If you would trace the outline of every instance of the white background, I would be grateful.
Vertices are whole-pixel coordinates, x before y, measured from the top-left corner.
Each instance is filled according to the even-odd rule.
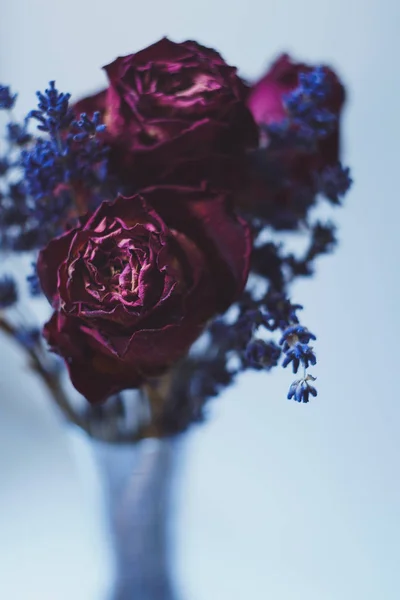
[[[27,110],[33,106],[34,91],[55,77],[61,88],[81,95],[102,85],[104,77],[98,68],[120,54],[130,53],[166,35],[178,41],[191,37],[216,48],[246,76],[256,77],[276,54],[285,49],[304,61],[329,63],[336,67],[349,89],[349,101],[343,123],[346,157],[356,182],[344,209],[336,212],[342,242],[336,254],[320,261],[316,278],[297,285],[294,299],[305,305],[304,320],[318,335],[318,398],[305,407],[284,400],[292,374],[278,370],[272,375],[249,375],[211,407],[209,424],[194,431],[187,443],[177,510],[177,573],[185,600],[398,600],[400,527],[398,350],[399,330],[399,165],[400,115],[399,36],[400,8],[396,0],[356,0],[248,1],[204,0],[199,3],[174,0],[94,2],[75,0],[64,3],[47,0],[14,0],[2,9],[0,28],[0,78],[21,92],[20,109]],[[42,403],[40,385],[23,373],[22,359],[4,340],[0,340],[0,599],[13,600],[98,600],[110,574],[89,456],[67,437],[53,413]],[[81,479],[82,470],[93,479]]]

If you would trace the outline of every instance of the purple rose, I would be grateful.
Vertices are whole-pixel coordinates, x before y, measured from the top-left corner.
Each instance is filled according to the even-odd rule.
[[[277,152],[272,156],[267,146],[268,155],[275,161],[276,169],[270,167],[270,173],[253,171],[249,179],[251,186],[240,199],[240,205],[251,205],[253,210],[270,219],[276,225],[286,227],[296,226],[298,219],[304,217],[309,205],[309,199],[298,190],[311,190],[315,184],[315,176],[327,168],[334,167],[340,159],[340,116],[345,98],[344,87],[334,72],[327,67],[323,67],[330,89],[323,108],[329,110],[337,119],[332,131],[327,136],[320,139],[313,150],[307,151],[293,144]],[[288,116],[284,101],[285,97],[300,85],[299,74],[312,72],[316,67],[294,62],[286,53],[278,58],[267,73],[252,87],[247,100],[247,104],[257,123],[269,125],[281,122]]]
[[[265,76],[252,86],[247,100],[247,104],[258,124],[269,124],[278,122],[286,118],[286,110],[284,104],[284,97],[294,90],[299,84],[299,74],[304,73],[310,73],[316,67],[300,63],[296,63],[285,53],[277,59]],[[339,161],[339,121],[332,134],[320,141],[318,151],[310,160],[316,161],[319,166],[331,165]],[[344,87],[337,76],[330,68],[324,66],[324,72],[327,74],[331,89],[325,107],[339,118],[345,99]]]
[[[246,104],[248,88],[236,73],[236,68],[227,65],[218,53],[193,41],[177,43],[164,39],[135,54],[118,58],[105,68],[109,81],[107,90],[79,102],[75,107],[76,113],[100,110],[107,125],[106,139],[111,148],[110,161],[111,171],[131,189],[159,183],[198,183],[204,179],[218,183],[235,180],[243,163],[245,150],[258,144],[258,129]]]
[[[148,188],[140,195],[130,198],[119,197],[113,202],[103,202],[94,214],[83,220],[80,226],[51,241],[40,253],[38,261],[38,275],[44,292],[56,311],[45,327],[44,334],[52,349],[65,358],[73,385],[92,403],[104,401],[110,395],[124,389],[140,386],[146,378],[160,374],[183,356],[211,317],[228,307],[242,290],[247,279],[251,241],[247,225],[231,211],[228,199],[199,189],[170,187]]]

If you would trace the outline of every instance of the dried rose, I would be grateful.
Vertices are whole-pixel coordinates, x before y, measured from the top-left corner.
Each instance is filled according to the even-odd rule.
[[[56,311],[45,327],[44,334],[52,349],[64,357],[74,386],[92,403],[104,401],[110,395],[126,388],[139,387],[147,377],[160,374],[182,357],[202,331],[208,320],[231,304],[242,290],[247,279],[251,241],[247,225],[231,211],[229,199],[200,189],[167,186],[151,188],[132,198],[119,197],[113,202],[105,202],[78,227],[53,240],[41,251],[38,262],[38,275],[44,292]]]

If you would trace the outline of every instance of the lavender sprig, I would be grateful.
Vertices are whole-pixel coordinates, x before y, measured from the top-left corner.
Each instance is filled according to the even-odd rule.
[[[60,234],[67,225],[71,225],[71,216],[78,216],[86,207],[92,209],[105,197],[109,195],[107,176],[107,148],[99,136],[105,129],[98,112],[91,118],[84,113],[77,119],[70,105],[70,94],[58,91],[52,80],[45,92],[37,92],[38,102],[37,108],[29,112],[23,123],[9,122],[7,128],[8,154],[0,158],[0,175],[3,179],[3,185],[0,191],[0,239],[1,247],[19,251],[33,250],[42,247],[53,237]],[[11,94],[9,87],[0,86],[1,108],[10,108],[15,104],[16,95]],[[28,130],[28,124],[36,120],[38,130],[44,136],[34,137]]]
[[[6,275],[0,278],[0,309],[4,309],[8,308],[12,306],[16,303],[18,299],[18,295],[16,283],[14,279],[10,275]]]
[[[0,84],[0,110],[11,110],[14,106],[17,98],[17,94],[12,94],[9,86],[5,86]]]

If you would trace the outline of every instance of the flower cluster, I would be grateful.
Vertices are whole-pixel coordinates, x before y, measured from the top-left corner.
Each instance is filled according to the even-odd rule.
[[[5,250],[26,251],[40,249],[54,237],[59,234],[81,214],[94,207],[104,198],[105,188],[103,181],[106,172],[107,148],[97,139],[106,126],[100,123],[100,113],[95,113],[91,119],[83,113],[78,120],[69,104],[70,94],[58,93],[53,80],[44,93],[38,92],[38,107],[27,115],[22,124],[10,121],[7,126],[7,154],[0,158],[0,170],[4,182],[0,197],[1,248]],[[29,126],[32,120],[38,123],[37,129],[44,134],[36,137],[29,133]],[[4,99],[1,106],[9,111],[11,104]],[[12,99],[15,104],[16,95]]]
[[[0,86],[0,109],[10,116],[6,130],[6,152],[0,155],[0,240],[2,250],[40,252],[27,282],[33,296],[43,292],[55,311],[43,331],[50,348],[64,359],[74,387],[94,405],[126,389],[145,387],[157,390],[152,433],[159,436],[179,432],[202,418],[205,402],[231,384],[243,370],[269,371],[279,363],[305,372],[290,388],[288,398],[305,403],[317,393],[307,367],[317,364],[311,343],[316,336],[300,323],[296,312],[302,307],[289,301],[290,284],[296,277],[312,275],[314,259],[332,250],[336,242],[332,223],[311,222],[310,210],[322,196],[337,205],[352,183],[348,169],[340,163],[340,115],[344,101],[344,88],[335,73],[326,66],[313,67],[293,62],[286,54],[280,57],[262,79],[249,87],[216,51],[192,41],[175,43],[165,38],[139,52],[119,58],[105,67],[108,88],[72,104],[69,94],[59,92],[53,80],[44,93],[38,92],[38,105],[18,124],[10,115],[17,99],[8,86]],[[287,251],[276,238],[280,230],[299,230],[308,235],[309,242],[303,257]],[[0,308],[5,309],[17,303],[18,294],[14,280],[6,275],[0,282]],[[18,333],[21,339],[38,339]],[[38,133],[31,131],[36,122]]]
[[[321,66],[314,68],[302,63],[296,63],[287,55],[281,55],[268,72],[250,91],[248,103],[261,131],[261,145],[251,156],[252,172],[249,187],[241,197],[243,208],[257,213],[276,229],[297,230],[300,222],[304,221],[321,194],[333,203],[345,195],[351,184],[349,170],[340,163],[340,117],[345,98],[344,88],[336,74],[327,67]]]

